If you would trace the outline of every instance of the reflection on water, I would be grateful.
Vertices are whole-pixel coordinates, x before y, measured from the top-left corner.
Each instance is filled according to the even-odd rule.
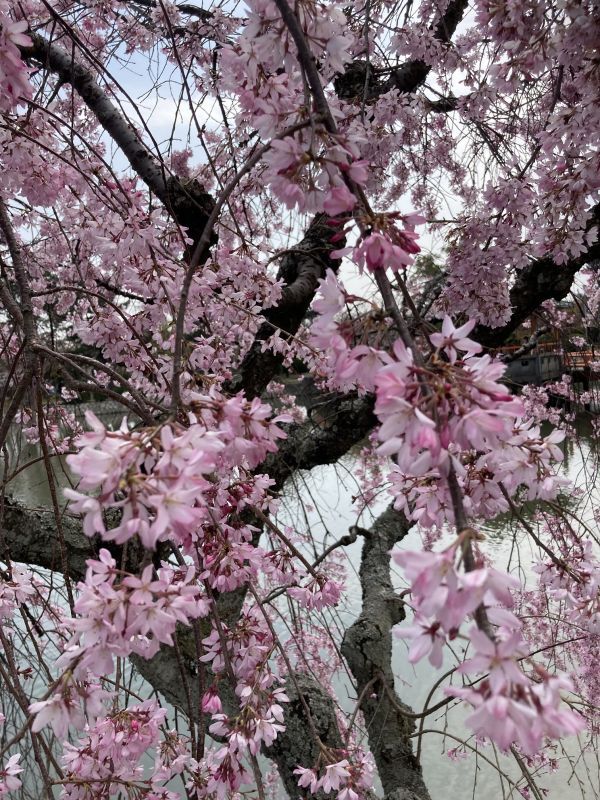
[[[328,545],[346,533],[351,525],[370,526],[371,516],[358,518],[351,502],[358,488],[353,472],[353,460],[350,455],[339,466],[318,468],[307,474],[297,474],[284,502],[280,520],[310,533],[322,545]],[[458,743],[435,732],[424,737],[422,756],[423,769],[433,800],[468,800],[473,797],[487,800],[514,797],[508,784],[501,785],[497,772],[474,754],[463,760],[453,761],[445,754]],[[595,478],[597,451],[590,419],[583,416],[576,425],[576,434],[563,443],[564,457],[561,469],[576,489],[565,494],[560,504],[573,520],[581,519],[595,531],[592,508],[599,499]],[[485,525],[486,540],[483,547],[497,567],[510,566],[525,581],[530,577],[534,551],[528,536],[510,515],[502,515]],[[16,432],[10,444],[9,475],[25,464],[31,463],[8,482],[6,491],[29,506],[49,506],[50,498],[44,464],[40,461],[38,447],[23,444]],[[393,662],[399,696],[416,710],[422,708],[431,687],[440,674],[427,664],[409,665],[405,643],[396,640]],[[593,787],[600,785],[598,763],[593,763],[587,763],[576,780],[565,761],[555,776],[540,778],[539,785],[552,790],[551,797],[560,800],[598,797]],[[358,577],[361,541],[344,550],[349,586],[344,605],[327,612],[330,629],[343,630],[360,612],[361,592]],[[427,719],[426,728],[442,732],[447,728],[459,736],[466,731],[462,723],[466,711],[455,708]],[[488,746],[481,753],[493,762],[498,758],[503,770],[515,781],[521,773],[512,760],[499,756]],[[96,405],[95,410],[107,425],[115,427],[121,423],[122,413]],[[56,483],[64,487],[69,482],[63,458],[54,458],[52,464]],[[341,705],[350,712],[353,706],[351,685],[340,681],[337,687]],[[422,546],[414,529],[401,544],[408,550]],[[529,521],[534,518],[536,504],[528,503],[519,510]],[[374,511],[379,514],[390,502],[383,492]],[[443,669],[452,667],[455,662],[449,653]],[[403,580],[397,572],[394,577],[398,588],[403,588]],[[460,653],[460,642],[455,642],[456,652]],[[443,696],[437,693],[432,702],[436,702]],[[298,501],[298,495],[304,499],[304,508]],[[571,753],[577,749],[570,744]]]
[[[427,718],[425,729],[441,732],[427,734],[423,740],[422,761],[424,774],[433,800],[457,800],[514,798],[522,796],[511,791],[508,783],[501,784],[497,771],[472,752],[465,760],[452,761],[446,753],[459,745],[456,741],[442,735],[445,731],[468,737],[463,721],[469,711],[453,707]],[[309,529],[314,537],[326,539],[329,544],[345,534],[351,525],[369,526],[369,518],[357,520],[351,501],[358,488],[352,474],[352,460],[347,458],[342,470],[326,467],[298,477],[296,483],[298,493],[305,498],[309,493],[315,509],[306,519],[299,503],[291,498],[286,502],[285,520],[303,530]],[[595,480],[597,448],[589,418],[585,417],[578,421],[575,434],[563,442],[564,459],[559,469],[573,483],[574,491],[565,491],[561,502],[575,528],[580,519],[594,531],[592,507],[600,498]],[[532,575],[531,568],[536,557],[532,540],[513,518],[505,514],[483,525],[486,537],[482,547],[497,568],[509,567],[525,584]],[[600,768],[594,755],[581,756],[576,739],[567,743],[565,752],[580,755],[576,778],[560,747],[555,754],[562,765],[557,773],[540,777],[538,786],[551,791],[549,797],[559,800],[591,799],[599,797],[596,787],[600,787]],[[442,670],[436,671],[426,661],[413,666],[408,663],[406,643],[395,639],[393,661],[397,689],[401,698],[417,711],[422,709],[432,686],[442,673],[456,664],[448,652]],[[330,628],[344,629],[360,612],[361,590],[358,575],[361,545],[359,541],[344,550],[349,584],[345,607],[330,611]],[[484,757],[499,765],[514,782],[522,776],[513,760],[496,753],[491,746],[480,750]],[[352,689],[348,683],[339,682],[337,687],[342,706],[349,712],[353,710]],[[423,545],[414,528],[401,544],[404,549],[417,549]],[[521,511],[529,521],[533,520],[537,504],[528,503]],[[390,499],[382,495],[374,514],[384,510]],[[398,590],[406,587],[401,575],[392,569]],[[430,706],[445,697],[439,690],[431,700]],[[453,643],[457,655],[461,652],[460,640]]]
[[[7,442],[7,457],[4,461],[0,475],[5,482],[5,492],[28,506],[37,507],[51,507],[51,498],[45,463],[41,457],[41,450],[38,444],[29,444],[16,426],[12,431]],[[74,415],[78,422],[84,424],[84,410],[92,410],[108,428],[115,429],[120,425],[124,415],[122,406],[115,402],[107,402],[84,404],[74,407]],[[63,456],[51,456],[50,463],[53,478],[57,486],[64,487],[71,484],[71,479]],[[59,491],[59,502],[61,496]]]

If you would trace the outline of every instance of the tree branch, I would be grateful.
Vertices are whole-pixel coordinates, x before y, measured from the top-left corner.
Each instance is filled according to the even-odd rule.
[[[514,283],[510,291],[510,301],[512,308],[511,317],[506,324],[495,329],[480,325],[473,331],[473,338],[484,346],[492,348],[502,346],[516,329],[544,302],[548,300],[560,301],[569,295],[575,275],[585,266],[600,259],[600,241],[596,241],[584,253],[562,265],[556,264],[551,258],[537,259],[518,272]],[[594,207],[587,230],[600,223],[600,204]]]
[[[93,72],[77,61],[70,53],[36,33],[28,32],[33,45],[20,48],[24,59],[35,61],[43,68],[56,74],[63,83],[70,84],[95,116],[100,124],[126,156],[132,168],[169,210],[178,224],[188,229],[189,235],[195,242],[199,240],[209,215],[214,205],[214,200],[197,181],[182,182],[175,176],[168,176],[164,166],[144,143],[135,128],[110,100],[97,83]],[[211,243],[217,240],[214,236]]]
[[[92,72],[77,61],[70,53],[56,45],[52,44],[39,34],[29,32],[33,46],[21,48],[23,59],[36,61],[43,68],[56,74],[63,83],[70,84],[93,113],[104,129],[123,151],[135,171],[155,194],[166,204],[168,199],[167,180],[165,173],[154,156],[142,141],[134,127],[114,105],[98,85]]]
[[[211,20],[214,15],[211,11],[202,8],[193,4],[187,3],[181,3],[176,5],[176,9],[182,14],[195,17],[204,22]],[[154,0],[126,0],[131,5],[140,6],[146,9],[151,9],[153,10],[159,8],[159,3]]]
[[[431,65],[419,59],[413,59],[402,64],[392,70],[387,80],[381,80],[380,76],[382,72],[364,60],[358,60],[350,63],[342,74],[337,76],[334,82],[335,91],[341,99],[371,102],[395,88],[401,93],[414,93],[425,81],[431,69]],[[437,40],[445,44],[449,43],[468,6],[468,0],[452,0],[437,22],[431,25],[429,29]],[[431,110],[452,110],[447,104]]]
[[[342,224],[320,213],[312,221],[303,239],[282,258],[277,277],[285,282],[282,297],[277,306],[263,311],[264,322],[260,327],[229,388],[233,392],[243,389],[248,398],[260,396],[283,362],[282,356],[267,348],[263,351],[263,345],[279,330],[286,341],[297,332],[315,295],[319,280],[325,277],[327,269],[338,270],[341,261],[330,257],[331,251],[344,245],[344,240],[337,239],[334,243],[332,238]]]
[[[324,398],[323,403],[313,403],[313,415],[303,423],[291,426],[287,430],[287,438],[280,445],[278,452],[268,456],[258,469],[267,473],[275,480],[275,489],[281,489],[288,478],[298,470],[309,470],[316,466],[335,463],[354,446],[367,436],[377,423],[373,409],[374,405],[374,398],[332,394]],[[318,409],[318,414],[314,413],[314,409]]]
[[[536,330],[523,345],[513,352],[504,354],[504,356],[500,359],[506,363],[513,362],[521,358],[536,348],[540,339],[550,331],[550,325],[544,325]]]
[[[389,508],[375,522],[369,530],[358,528],[351,529],[364,537],[360,574],[363,604],[360,616],[345,632],[341,649],[356,681],[360,709],[363,715],[370,746],[384,790],[386,800],[429,800],[429,795],[422,778],[421,768],[413,754],[410,737],[414,730],[414,722],[400,712],[403,707],[410,713],[410,708],[397,699],[397,708],[388,702],[388,691],[394,692],[394,678],[391,665],[392,647],[391,628],[405,617],[402,603],[391,586],[389,550],[408,533],[410,525],[404,515]]]
[[[297,778],[292,772],[299,764],[308,768],[315,766],[320,754],[318,743],[309,732],[312,724],[322,743],[329,748],[336,749],[342,748],[343,744],[337,723],[334,704],[330,696],[315,679],[305,673],[296,673],[287,680],[285,690],[290,702],[286,706],[285,724],[287,729],[278,736],[271,746],[264,751],[267,756],[275,761],[289,797],[295,800],[305,797],[304,792],[298,787]],[[306,712],[305,703],[310,711],[310,725]],[[325,796],[320,792],[315,797],[319,800]]]

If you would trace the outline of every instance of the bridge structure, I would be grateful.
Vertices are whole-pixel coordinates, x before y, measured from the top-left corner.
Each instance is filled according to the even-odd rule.
[[[596,381],[600,379],[600,355],[591,350],[581,351],[566,352],[563,357],[565,372],[571,375],[573,383],[582,383],[585,390],[589,389],[591,381]]]
[[[509,382],[519,385],[531,384],[540,385],[560,380],[564,374],[570,375],[573,384],[582,384],[584,391],[588,390],[592,381],[600,380],[600,354],[593,350],[567,351],[557,347],[555,343],[538,345],[532,352],[519,354],[520,347],[516,346],[503,348],[497,352],[507,363],[506,377]]]

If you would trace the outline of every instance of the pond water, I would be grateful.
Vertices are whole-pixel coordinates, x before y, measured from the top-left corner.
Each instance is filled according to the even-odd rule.
[[[433,800],[496,800],[521,797],[499,773],[494,764],[514,782],[523,776],[514,759],[495,752],[492,747],[481,748],[479,755],[470,751],[465,759],[453,760],[446,753],[461,745],[449,733],[476,745],[463,723],[468,710],[454,707],[427,717],[425,728],[437,732],[424,735],[422,742],[422,763],[424,775]],[[359,520],[352,508],[352,496],[357,494],[357,484],[353,474],[353,461],[347,457],[340,468],[326,467],[301,476],[296,490],[309,495],[316,510],[308,514],[308,524],[315,538],[321,536],[330,544],[348,531],[351,525],[369,526],[369,518]],[[581,417],[575,427],[575,434],[563,443],[564,458],[560,470],[581,493],[572,493],[570,508],[574,520],[579,519],[596,532],[592,509],[600,500],[600,483],[595,482],[597,467],[597,448],[589,418]],[[590,748],[583,756],[578,741],[571,739],[555,753],[560,765],[557,773],[540,775],[537,784],[556,800],[596,799],[600,797],[600,768],[595,749]],[[498,569],[512,566],[525,584],[531,578],[535,552],[527,533],[506,515],[482,527],[487,537],[481,547]],[[413,666],[408,661],[406,643],[395,639],[393,661],[397,692],[401,699],[417,711],[422,711],[433,684],[456,663],[448,651],[442,667],[438,672],[425,661]],[[360,540],[344,550],[350,582],[349,600],[346,607],[335,611],[342,629],[360,612],[361,592],[358,576],[361,546]],[[299,525],[307,525],[298,503],[290,500],[286,507],[290,522],[296,519]],[[400,545],[404,549],[419,549],[423,543],[414,528]],[[353,697],[349,686],[340,685],[338,697]],[[393,576],[398,590],[407,586],[397,571]],[[429,701],[430,707],[445,697],[439,689]],[[382,512],[389,502],[388,497],[382,497],[376,512]],[[572,770],[572,760],[578,760],[576,772]],[[346,705],[350,711],[354,706],[350,700]]]
[[[462,709],[451,708],[427,718],[426,729],[436,731],[423,736],[422,761],[425,778],[433,800],[468,800],[473,797],[491,800],[520,797],[491,765],[495,764],[514,781],[522,776],[514,760],[496,753],[490,746],[455,762],[446,753],[460,744],[447,734],[468,738],[463,722],[466,713]],[[369,527],[370,518],[358,517],[351,501],[358,488],[353,472],[355,459],[348,455],[338,466],[321,468],[295,476],[295,485],[289,489],[279,518],[303,531],[309,529],[315,540],[327,545],[344,535],[353,524]],[[599,499],[600,487],[595,483],[597,451],[589,419],[581,418],[576,427],[577,434],[564,442],[565,457],[561,469],[581,492],[579,496],[573,496],[571,511],[595,530],[592,509]],[[560,767],[556,774],[540,776],[538,784],[557,800],[591,799],[599,797],[600,769],[595,755],[589,752],[582,756],[577,741],[569,741],[565,751],[557,750]],[[518,563],[519,575],[525,582],[531,575],[534,552],[526,533],[507,518],[496,520],[485,527],[487,538],[483,546],[495,565],[501,567]],[[23,445],[15,435],[11,448],[13,456],[10,473],[16,466],[33,462],[9,482],[7,492],[30,506],[45,507],[51,505],[44,465],[40,462],[38,447]],[[441,673],[454,665],[449,652],[442,671],[438,673],[425,662],[412,667],[408,662],[406,645],[396,639],[393,662],[398,695],[415,710],[421,710],[433,685]],[[344,606],[328,612],[328,621],[333,629],[346,627],[360,611],[361,594],[358,573],[361,545],[359,541],[344,550],[350,589]],[[348,711],[353,708],[351,687],[340,682],[338,694]],[[52,459],[57,483],[67,485],[68,477],[61,459]],[[404,549],[418,549],[421,545],[418,535],[413,529],[402,543]],[[119,425],[120,417],[111,410],[96,408],[108,425]],[[567,757],[579,755],[578,768],[574,774]],[[376,512],[382,511],[390,500],[382,494]],[[402,576],[395,574],[398,589],[403,587]],[[431,702],[444,698],[438,689]],[[304,509],[298,501],[299,496],[304,498]]]

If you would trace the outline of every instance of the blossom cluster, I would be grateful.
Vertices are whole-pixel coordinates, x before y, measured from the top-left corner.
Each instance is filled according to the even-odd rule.
[[[577,541],[570,549],[568,562],[565,558],[546,559],[535,565],[534,570],[538,575],[538,579],[547,596],[554,601],[563,605],[565,621],[595,636],[600,635],[600,563],[594,551],[592,540],[587,539],[582,542]]]
[[[0,578],[0,620],[7,621],[12,619],[19,606],[24,603],[31,600],[35,593],[35,589],[32,583],[32,576],[30,572],[22,567],[14,565],[11,571],[10,579]]]
[[[415,226],[425,222],[425,218],[418,214],[401,215],[396,213],[384,215],[377,215],[373,229],[361,236],[358,243],[352,250],[352,258],[359,267],[361,272],[365,265],[369,271],[384,270],[389,267],[392,271],[404,269],[413,262],[412,256],[420,252],[420,248],[416,241],[418,236],[414,230]],[[397,227],[394,219],[401,219],[404,226],[402,230]]]
[[[361,393],[374,390],[374,375],[382,365],[385,354],[375,348],[362,344],[354,346],[352,342],[348,342],[340,325],[339,316],[345,307],[348,296],[336,277],[333,270],[329,269],[319,285],[319,294],[313,303],[313,308],[318,314],[309,331],[309,342],[318,352],[315,369],[331,388],[342,391],[357,390]]]
[[[520,751],[527,755],[538,753],[545,744],[547,739],[558,739],[581,732],[587,727],[584,717],[569,708],[561,694],[573,692],[573,684],[567,677],[552,675],[537,666],[534,678],[522,675],[520,680],[507,680],[501,689],[494,689],[488,680],[484,679],[475,687],[458,688],[454,687],[447,689],[448,694],[466,701],[476,709],[464,720],[475,734],[495,742],[503,751],[514,744],[518,745]],[[514,660],[518,652],[509,645],[495,647],[492,652],[481,652],[476,662],[484,669],[511,671]]]
[[[256,399],[249,403],[239,395],[225,400],[215,393],[208,397],[196,396],[188,427],[165,424],[152,430],[130,431],[125,420],[118,431],[109,431],[91,411],[85,413],[92,430],[78,438],[79,452],[66,458],[70,468],[79,478],[78,490],[66,489],[64,494],[71,502],[71,510],[83,514],[85,532],[89,537],[99,533],[105,540],[121,544],[137,535],[146,548],[155,549],[157,543],[168,539],[180,544],[188,544],[195,537],[202,522],[214,523],[208,505],[216,487],[214,473],[220,471],[230,478],[234,468],[252,469],[276,448],[276,442],[286,434],[275,423],[289,419],[284,415],[271,419],[270,407]],[[119,509],[120,522],[107,530],[104,513],[110,509]],[[81,492],[96,491],[95,497]],[[250,494],[255,490],[249,485]]]
[[[341,593],[341,585],[337,582],[322,575],[317,574],[315,577],[311,577],[304,585],[291,587],[287,589],[287,594],[292,597],[308,610],[321,610],[327,606],[334,606],[338,604]]]
[[[542,437],[539,427],[523,417],[523,404],[498,382],[505,370],[504,365],[487,355],[477,356],[481,346],[466,337],[476,323],[471,321],[456,329],[446,316],[441,333],[431,334],[430,340],[435,349],[427,363],[416,363],[413,352],[398,340],[393,346],[393,356],[376,376],[376,412],[382,423],[379,433],[381,453],[393,457],[392,492],[396,497],[396,506],[426,527],[453,520],[453,509],[445,476],[453,469],[463,492],[465,508],[470,515],[489,517],[507,509],[507,501],[500,487],[513,496],[524,486],[527,499],[554,497],[564,482],[554,471],[553,464],[563,458],[558,445],[565,436],[560,430]]]
[[[279,127],[285,127],[297,122],[302,112],[302,76],[290,35],[275,4],[269,0],[252,0],[248,4],[248,21],[234,43],[229,43],[223,48],[224,86],[237,96],[241,109],[238,119],[239,124],[248,121],[264,137],[272,136]],[[354,35],[348,27],[342,4],[311,1],[296,4],[295,12],[314,56],[330,76],[341,70],[350,58],[350,52],[354,42]]]
[[[192,620],[209,615],[210,601],[195,579],[196,571],[193,566],[181,571],[165,566],[155,569],[152,563],[145,567],[140,576],[123,573],[107,550],[101,548],[98,560],[89,559],[85,581],[79,584],[74,610],[78,616],[65,621],[65,627],[74,632],[60,660],[65,667],[75,663],[74,672],[82,676],[88,671],[96,675],[110,674],[114,667],[114,658],[127,656],[134,653],[150,659],[159,649],[161,644],[173,645],[173,634],[178,623],[189,625]]]
[[[60,797],[70,800],[89,800],[102,796],[108,797],[128,787],[135,787],[141,796],[163,797],[159,794],[161,773],[152,775],[152,789],[157,792],[151,795],[141,794],[147,783],[150,790],[150,782],[144,781],[144,769],[140,763],[141,757],[159,743],[160,728],[167,713],[151,699],[139,705],[120,710],[99,719],[93,725],[87,726],[82,736],[73,744],[65,743],[62,762],[65,773],[65,779]]]
[[[326,764],[322,770],[299,767],[293,771],[298,776],[298,785],[309,790],[313,795],[319,792],[330,793],[335,792],[337,800],[360,800],[367,797],[369,791],[372,786],[374,767],[372,756],[358,748],[350,757],[345,757],[338,761]]]
[[[207,692],[203,699],[203,706],[214,715],[210,728],[211,732],[226,737],[227,747],[220,751],[220,757],[227,760],[229,765],[238,764],[247,753],[256,755],[263,743],[270,746],[283,729],[283,705],[288,699],[270,665],[270,659],[275,645],[271,631],[258,609],[251,609],[243,615],[234,629],[220,632],[216,628],[203,642],[205,653],[201,661],[209,663],[216,677],[225,675],[229,671],[235,679],[235,691],[239,704],[239,711],[234,717],[221,713],[221,704],[215,688]]]
[[[0,111],[5,112],[13,110],[18,104],[31,95],[31,86],[29,82],[29,71],[21,57],[19,46],[31,46],[31,40],[25,33],[29,25],[24,20],[14,21],[8,14],[8,3],[4,0],[0,4]]]
[[[66,737],[70,726],[81,730],[85,724],[85,715],[92,719],[102,715],[104,711],[104,702],[111,696],[100,685],[89,680],[76,680],[73,675],[67,671],[60,679],[53,694],[46,699],[35,702],[29,705],[29,711],[34,717],[31,729],[35,732],[42,730],[46,725],[50,725],[57,737]]]
[[[376,397],[375,411],[380,421],[378,453],[382,456],[391,456],[394,463],[389,477],[396,507],[426,528],[439,527],[446,521],[453,521],[453,509],[446,478],[450,469],[455,471],[468,515],[490,517],[508,509],[507,494],[515,496],[522,488],[527,499],[553,498],[566,482],[554,471],[554,463],[562,460],[562,452],[558,446],[565,436],[559,429],[543,437],[539,427],[524,415],[524,405],[499,382],[506,366],[488,355],[480,355],[481,346],[467,337],[476,323],[472,320],[456,328],[448,316],[444,318],[441,331],[430,335],[431,352],[428,358],[421,358],[399,340],[395,341],[390,352],[368,345],[348,342],[339,318],[348,297],[332,271],[328,271],[313,306],[318,315],[310,330],[309,342],[323,353],[317,359],[317,367],[330,386],[338,390],[373,391]]]
[[[466,535],[442,552],[427,552],[393,551],[392,556],[395,563],[399,565],[410,582],[412,606],[415,614],[412,626],[403,626],[397,630],[397,635],[412,640],[408,658],[413,664],[427,655],[431,664],[437,668],[441,667],[443,659],[443,648],[446,641],[455,639],[464,620],[484,603],[492,621],[518,627],[518,619],[507,609],[513,606],[511,591],[520,585],[514,578],[491,567],[484,567],[466,572],[459,571],[456,565],[468,535]]]
[[[403,570],[410,583],[411,602],[414,610],[413,625],[396,628],[396,635],[410,640],[409,660],[414,663],[426,656],[436,669],[442,666],[444,644],[460,635],[465,636],[473,650],[473,655],[459,665],[457,672],[473,679],[466,687],[447,687],[447,694],[469,702],[476,710],[465,721],[478,736],[492,740],[503,750],[516,743],[525,755],[540,751],[546,738],[558,738],[583,730],[585,719],[562,703],[560,691],[572,690],[572,683],[565,676],[553,676],[534,663],[532,675],[525,674],[520,662],[528,656],[528,647],[521,634],[522,624],[511,610],[513,606],[512,592],[520,583],[508,574],[485,566],[460,573],[457,566],[471,533],[468,529],[461,534],[455,543],[442,552],[393,551],[393,559]],[[485,614],[487,627],[472,626],[465,635],[460,629],[467,618]]]
[[[273,140],[269,151],[265,157],[266,177],[275,196],[289,208],[297,208],[301,211],[324,211],[332,217],[348,217],[357,204],[356,197],[345,183],[361,185],[366,181],[368,175],[366,162],[361,158],[358,145],[342,136],[333,136],[322,129],[318,147],[312,137],[303,137],[301,133],[281,139]]]

